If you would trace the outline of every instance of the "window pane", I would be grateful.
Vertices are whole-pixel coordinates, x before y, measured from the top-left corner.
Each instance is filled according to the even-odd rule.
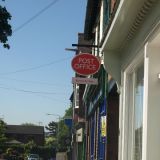
[[[135,132],[134,143],[134,160],[142,160],[142,136],[143,120],[143,97],[144,81],[143,83],[144,79],[144,67],[142,66],[138,68],[136,73],[136,77],[135,92],[135,109],[134,107],[135,113],[135,123],[134,128]]]
[[[103,24],[104,32],[107,25],[108,25],[109,19],[109,9],[108,0],[103,0],[103,12],[104,10],[103,17]]]

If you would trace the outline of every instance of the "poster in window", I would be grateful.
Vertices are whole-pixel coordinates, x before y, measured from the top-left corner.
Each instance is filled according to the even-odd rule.
[[[102,116],[101,119],[101,135],[102,137],[106,137],[106,116]]]

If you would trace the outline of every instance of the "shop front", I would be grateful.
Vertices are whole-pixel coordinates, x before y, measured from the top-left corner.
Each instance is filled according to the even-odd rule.
[[[107,74],[102,64],[100,71],[94,76],[97,76],[98,80],[98,85],[96,86],[91,86],[87,88],[86,89],[83,99],[85,104],[86,112],[86,160],[91,160],[98,159],[105,160],[109,158],[110,159],[115,160],[118,156],[118,118],[119,120],[118,114],[119,106],[118,101],[119,103],[119,97],[117,94],[117,88],[115,82],[112,81],[114,80],[109,79]],[[114,150],[114,154],[113,156],[113,152]]]

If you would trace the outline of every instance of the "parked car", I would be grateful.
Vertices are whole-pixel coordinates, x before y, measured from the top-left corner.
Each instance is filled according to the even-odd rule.
[[[40,158],[38,154],[30,154],[27,156],[27,160],[40,160]]]

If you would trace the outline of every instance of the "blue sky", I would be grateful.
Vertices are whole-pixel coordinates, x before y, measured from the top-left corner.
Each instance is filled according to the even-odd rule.
[[[13,1],[7,0],[4,2],[0,2],[0,4],[5,5],[9,12],[11,13],[12,17],[11,23],[13,28],[13,35],[9,38],[10,50],[4,49],[0,44],[0,118],[4,118],[4,121],[9,124],[15,124],[30,123],[39,124],[40,121],[44,125],[53,120],[57,120],[57,116],[47,116],[46,113],[58,114],[63,116],[66,109],[69,107],[70,103],[69,99],[72,92],[71,78],[75,75],[71,67],[71,61],[74,55],[74,52],[65,51],[65,48],[72,48],[72,44],[77,42],[78,33],[84,31],[84,26],[86,6],[86,0],[11,0]],[[54,4],[44,11],[45,8],[53,2]],[[41,10],[43,13],[37,16],[36,16]],[[28,24],[24,23],[33,18]]]

